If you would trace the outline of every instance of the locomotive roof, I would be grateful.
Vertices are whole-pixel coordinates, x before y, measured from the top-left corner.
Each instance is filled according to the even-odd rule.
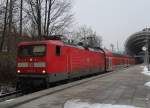
[[[25,42],[21,42],[17,45],[19,46],[22,45],[29,45],[42,44],[53,44],[63,46],[65,44],[61,41],[57,40],[43,40],[39,41],[35,41]]]
[[[81,49],[87,49],[85,48],[82,46],[80,46],[72,44],[65,43],[59,40],[42,40],[40,41],[33,41],[25,42],[21,42],[17,45],[19,46],[26,45],[31,45],[44,44],[50,44],[62,46],[67,45],[67,46],[70,45],[68,46],[73,47]],[[89,48],[86,48],[90,51],[101,51],[101,49],[96,49],[88,47]]]

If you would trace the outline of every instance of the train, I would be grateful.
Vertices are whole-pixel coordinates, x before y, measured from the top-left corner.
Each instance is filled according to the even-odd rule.
[[[17,79],[17,88],[20,89],[28,87],[38,87],[40,86],[45,87],[49,87],[50,84],[57,82],[71,79],[78,78],[91,75],[104,73],[105,72],[111,71],[130,66],[130,65],[134,65],[136,62],[135,58],[128,55],[121,54],[117,54],[105,49],[103,49],[99,47],[92,48],[90,47],[86,47],[80,44],[78,45],[71,44],[64,42],[59,39],[53,39],[49,40],[34,41],[28,42],[22,42],[18,44],[18,48],[16,61]]]

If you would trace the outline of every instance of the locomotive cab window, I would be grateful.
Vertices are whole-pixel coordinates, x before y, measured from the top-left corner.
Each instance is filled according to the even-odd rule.
[[[56,56],[60,56],[61,52],[61,47],[60,46],[56,46]]]
[[[18,55],[22,57],[30,56],[31,57],[42,57],[46,55],[46,45],[27,45],[23,46],[20,46],[18,50]]]

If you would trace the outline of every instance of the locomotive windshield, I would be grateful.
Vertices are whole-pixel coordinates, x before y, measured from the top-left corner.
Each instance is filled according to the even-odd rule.
[[[24,46],[20,46],[18,50],[18,55],[23,57],[24,56],[31,56],[38,57],[45,56],[46,52],[46,45],[26,45]]]

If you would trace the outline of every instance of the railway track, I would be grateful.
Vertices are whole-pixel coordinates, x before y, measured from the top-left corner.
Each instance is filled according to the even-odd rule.
[[[14,98],[25,95],[26,94],[35,93],[33,92],[41,91],[39,90],[33,91],[35,90],[27,92],[19,90],[18,91],[14,91],[7,93],[3,93],[5,94],[0,95],[0,102],[1,102],[12,99],[13,98]],[[78,79],[77,77],[77,79],[73,79],[68,82],[64,81],[57,83],[53,85],[50,85],[52,86],[48,88],[48,89],[52,88],[66,84],[67,84],[79,81],[85,79],[86,79],[88,80],[83,83],[87,82],[90,81],[88,79],[89,77],[89,79],[92,78],[93,81],[93,78],[92,77],[96,77],[98,75],[92,75],[94,76],[89,76],[82,78]],[[103,76],[107,76],[105,75],[112,73],[110,72],[108,73],[104,73],[100,75],[101,74],[98,74],[102,77]],[[70,87],[68,87],[64,89],[70,88]],[[95,79],[97,78],[94,78],[94,80]],[[77,84],[78,85],[81,83]],[[40,89],[43,90],[45,89]],[[82,83],[84,82],[80,81],[82,82]],[[70,86],[72,87],[74,86]],[[57,92],[56,90],[55,92]]]
[[[20,90],[16,91],[14,91],[0,95],[0,102],[13,98],[17,97],[22,95],[22,91]]]

